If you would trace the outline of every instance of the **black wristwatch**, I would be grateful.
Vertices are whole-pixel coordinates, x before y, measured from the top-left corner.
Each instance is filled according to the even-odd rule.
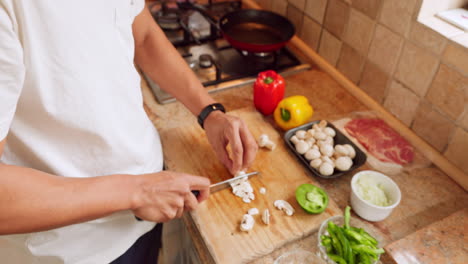
[[[211,112],[216,111],[221,111],[224,113],[226,112],[224,107],[222,104],[218,103],[213,103],[215,104],[211,104],[205,107],[198,116],[198,122],[203,129],[204,127],[204,122],[205,120]]]

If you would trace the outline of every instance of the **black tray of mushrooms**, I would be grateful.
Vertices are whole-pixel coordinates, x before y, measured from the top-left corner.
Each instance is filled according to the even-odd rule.
[[[360,167],[365,163],[367,158],[365,153],[358,148],[354,143],[330,123],[324,120],[317,120],[289,130],[284,135],[284,139],[289,148],[302,163],[315,175],[322,178],[335,178],[352,171]]]

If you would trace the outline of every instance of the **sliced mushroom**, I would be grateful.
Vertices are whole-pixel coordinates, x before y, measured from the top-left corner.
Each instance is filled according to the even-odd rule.
[[[256,215],[259,214],[259,210],[256,208],[252,208],[248,210],[248,214],[254,216],[252,215]]]
[[[287,201],[283,200],[277,200],[274,202],[274,206],[278,209],[284,211],[288,216],[292,216],[294,213],[294,209]]]
[[[246,232],[250,231],[253,227],[255,223],[255,221],[253,217],[249,214],[244,214],[243,218],[241,222],[240,228],[241,230]]]
[[[265,209],[262,215],[262,220],[265,225],[269,225],[270,221],[270,213],[268,209]]]

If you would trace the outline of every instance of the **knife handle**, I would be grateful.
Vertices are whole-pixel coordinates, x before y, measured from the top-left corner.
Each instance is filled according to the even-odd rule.
[[[199,194],[200,196],[200,191],[198,190],[194,190],[190,191],[192,192],[194,196],[198,198]],[[136,220],[140,221],[144,221],[143,220],[136,216],[135,215]]]

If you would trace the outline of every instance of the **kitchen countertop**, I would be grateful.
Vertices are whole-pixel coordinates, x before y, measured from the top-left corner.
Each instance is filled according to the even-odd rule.
[[[377,223],[365,222],[369,229],[377,233],[382,246],[391,245],[391,250],[381,258],[384,263],[393,263],[396,250],[405,243],[391,243],[409,237],[416,231],[427,227],[466,207],[468,199],[467,193],[460,186],[444,173],[429,162],[419,153],[418,158],[419,166],[414,166],[403,172],[392,176],[399,186],[403,194],[402,202],[386,220]],[[313,106],[315,112],[312,120],[326,119],[333,120],[348,116],[352,113],[370,111],[362,103],[351,95],[330,76],[313,65],[310,70],[291,76],[286,77],[286,96],[301,94],[307,97]],[[196,122],[195,117],[178,102],[162,105],[157,103],[146,83],[142,80],[142,88],[146,110],[151,120],[158,129],[170,129]],[[215,99],[225,105],[228,111],[244,108],[253,105],[252,90],[251,84],[211,94]],[[349,203],[350,189],[349,183],[353,174],[349,174],[335,180],[323,179],[316,179],[325,189],[340,208],[344,209]],[[296,248],[300,248],[316,252],[317,248],[316,234],[307,237],[291,243],[276,251],[253,262],[254,263],[271,263],[276,258],[283,253]],[[463,245],[463,237],[451,236],[452,243],[447,243],[448,247],[455,247]],[[413,251],[406,249],[406,254],[421,254],[424,250],[424,241],[412,240],[413,245],[421,242],[421,247]],[[466,254],[462,248],[455,248],[452,250]],[[267,121],[275,126],[272,118],[267,116]],[[367,164],[359,169],[373,169]],[[199,252],[202,258],[208,252]],[[359,218],[354,213],[353,217]],[[164,142],[164,136],[160,139]],[[452,220],[449,224],[455,224]]]

